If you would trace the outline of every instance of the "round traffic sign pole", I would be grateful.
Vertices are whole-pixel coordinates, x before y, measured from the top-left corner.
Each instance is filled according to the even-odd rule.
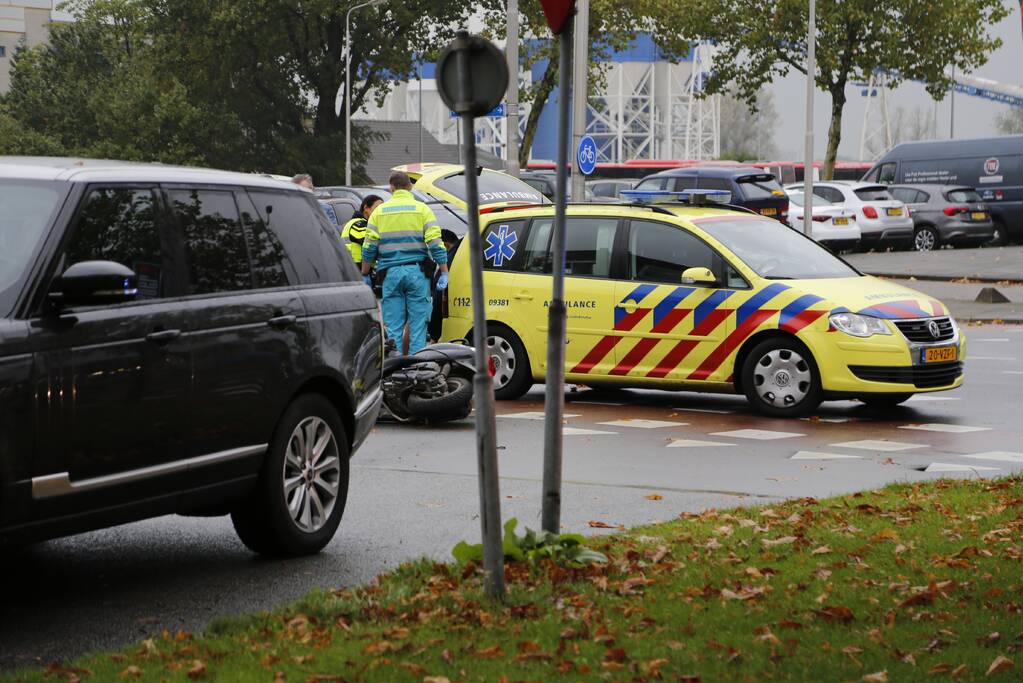
[[[496,438],[496,413],[493,380],[489,372],[481,237],[479,226],[479,206],[474,125],[474,118],[486,115],[500,103],[507,89],[508,75],[507,65],[503,55],[492,43],[460,31],[442,54],[437,63],[436,75],[439,93],[446,105],[460,116],[462,153],[466,191],[470,261],[471,295],[476,368],[474,382],[481,527],[484,561],[484,590],[491,598],[504,599],[505,591],[498,464]]]

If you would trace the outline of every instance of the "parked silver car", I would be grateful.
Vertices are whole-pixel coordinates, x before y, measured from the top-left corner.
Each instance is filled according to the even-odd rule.
[[[919,251],[930,251],[948,243],[954,246],[978,246],[991,240],[994,233],[994,225],[989,207],[983,202],[979,193],[973,187],[930,184],[894,185],[888,188],[891,195],[907,204],[914,222],[913,248]]]
[[[814,183],[813,192],[829,202],[854,211],[861,233],[860,250],[883,249],[890,247],[902,248],[911,246],[914,232],[913,222],[905,205],[891,196],[884,185],[854,181],[823,181]],[[786,190],[802,190],[802,184],[792,184]]]

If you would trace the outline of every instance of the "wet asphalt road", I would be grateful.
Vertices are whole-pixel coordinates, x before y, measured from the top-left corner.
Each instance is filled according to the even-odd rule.
[[[968,327],[969,352],[966,386],[954,392],[915,397],[905,406],[881,415],[855,402],[827,403],[812,420],[775,420],[750,414],[742,397],[630,390],[615,392],[580,389],[568,394],[563,519],[566,529],[597,533],[587,522],[629,525],[668,519],[683,511],[764,502],[788,496],[826,496],[901,481],[919,481],[945,476],[996,476],[1023,470],[1023,423],[1020,419],[1023,378],[1023,327]],[[429,430],[382,423],[354,460],[348,508],[337,537],[320,556],[287,562],[260,560],[238,543],[228,520],[166,517],[39,545],[0,560],[0,668],[53,661],[95,649],[121,646],[165,629],[198,630],[217,617],[274,608],[318,587],[348,586],[365,581],[407,559],[425,555],[443,559],[458,540],[479,538],[476,468],[472,423],[467,421]],[[543,422],[532,418],[544,408],[541,386],[520,401],[498,404],[503,515],[538,527]]]

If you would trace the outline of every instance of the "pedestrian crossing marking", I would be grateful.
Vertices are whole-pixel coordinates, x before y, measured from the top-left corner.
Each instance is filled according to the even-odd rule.
[[[924,448],[925,444],[916,444],[883,440],[858,440],[852,441],[829,444],[833,447],[837,447],[866,450],[888,452],[902,451],[920,448]]]
[[[939,423],[923,423],[925,424],[902,425],[898,429],[951,433],[966,433],[984,431],[990,431],[989,427],[978,427],[962,425]]]
[[[601,422],[597,424],[608,426],[637,428],[644,429],[652,429],[679,426],[686,426],[690,423],[684,422],[676,422],[656,420],[638,419],[629,418],[620,420]]]
[[[805,434],[779,431],[752,429],[741,429],[737,430],[711,433],[710,436],[720,436],[728,438],[739,438],[757,440],[773,440],[806,436]]]

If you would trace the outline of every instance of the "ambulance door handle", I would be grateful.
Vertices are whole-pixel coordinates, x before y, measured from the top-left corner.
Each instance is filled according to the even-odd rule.
[[[524,300],[529,301],[533,300],[533,296],[527,292],[519,292],[512,297],[518,300]]]
[[[638,303],[632,300],[628,300],[618,305],[618,307],[624,310],[629,314],[633,313],[637,311],[639,307]]]

